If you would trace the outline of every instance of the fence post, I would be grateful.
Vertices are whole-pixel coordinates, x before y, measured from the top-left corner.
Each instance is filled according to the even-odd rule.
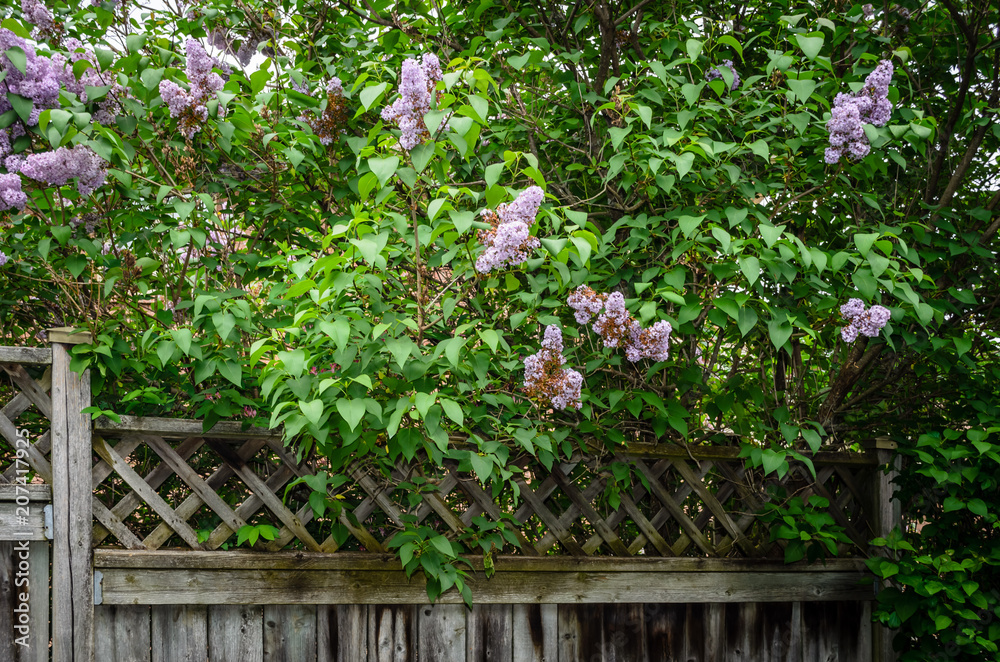
[[[49,340],[52,345],[52,405],[51,438],[53,529],[52,556],[52,662],[94,662],[93,626],[94,618],[94,599],[92,557],[92,449],[90,416],[80,411],[90,405],[90,383],[89,372],[80,375],[70,370],[70,347],[74,344],[91,342],[90,333],[73,333],[67,328],[49,329]]]
[[[894,528],[902,526],[901,502],[894,497],[894,489],[893,482],[898,474],[899,456],[895,451],[897,443],[887,438],[876,438],[874,446],[878,461],[875,478],[873,521],[875,537],[886,537]],[[898,656],[893,649],[892,640],[896,631],[880,624],[873,624],[873,662],[896,662]]]

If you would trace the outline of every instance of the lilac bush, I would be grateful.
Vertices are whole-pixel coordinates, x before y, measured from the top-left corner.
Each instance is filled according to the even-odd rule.
[[[583,378],[578,371],[561,367],[567,362],[562,355],[563,343],[561,330],[556,326],[550,325],[545,328],[541,351],[524,359],[525,375],[524,388],[529,396],[560,410],[570,407],[582,408],[581,393]]]
[[[870,152],[870,146],[862,125],[867,123],[877,126],[884,126],[891,116],[892,106],[888,99],[889,86],[893,75],[893,65],[888,61],[883,60],[867,77],[862,88],[855,94],[840,93],[836,96],[827,127],[829,134],[830,147],[826,149],[824,159],[827,164],[835,164],[844,155],[858,161]]]
[[[541,247],[538,239],[530,235],[530,228],[533,224],[544,195],[541,187],[533,186],[525,190],[512,203],[499,205],[496,211],[484,210],[482,215],[491,225],[490,230],[481,230],[477,238],[487,248],[476,260],[475,267],[478,272],[485,273],[508,266],[515,266],[527,260],[530,250]]]
[[[876,337],[889,320],[891,315],[888,309],[880,305],[874,305],[867,309],[862,301],[856,298],[852,298],[840,308],[841,315],[848,323],[840,332],[843,340],[848,343],[853,342],[860,334],[867,337]]]
[[[433,92],[437,82],[444,78],[437,56],[428,52],[422,56],[422,63],[413,58],[406,59],[402,66],[399,85],[399,96],[393,103],[382,110],[381,117],[388,122],[395,122],[401,132],[399,143],[403,149],[411,150],[431,136],[424,122],[424,115],[429,111]]]

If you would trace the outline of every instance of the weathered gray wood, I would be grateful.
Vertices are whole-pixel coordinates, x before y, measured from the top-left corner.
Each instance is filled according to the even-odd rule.
[[[2,366],[3,371],[8,375],[20,391],[20,394],[27,398],[31,403],[35,405],[46,418],[52,420],[52,403],[49,395],[41,385],[32,378],[22,366],[6,364]]]
[[[604,659],[604,638],[603,605],[591,605],[559,604],[558,609],[558,662],[586,662]]]
[[[95,640],[95,661],[106,662],[149,662],[151,655],[151,624],[150,607],[143,605],[100,605],[95,608],[94,636]]]
[[[47,503],[51,502],[52,492],[50,485],[36,484],[16,485],[18,484],[0,484],[0,503],[5,502],[13,502],[25,497],[32,502],[40,502]]]
[[[263,662],[317,662],[317,642],[316,609],[314,605],[289,605],[265,605],[263,613],[264,631],[263,644]]]
[[[894,497],[894,481],[898,475],[899,458],[894,449],[895,443],[881,443],[881,447],[876,451],[879,469],[875,474],[875,486],[873,492],[874,502],[871,508],[874,537],[886,537],[895,527],[900,526],[902,519],[900,501]],[[894,662],[899,658],[892,645],[892,640],[897,631],[878,624],[872,624],[872,657],[880,662]],[[888,554],[887,548],[880,548],[877,553]],[[889,586],[887,581],[884,586]]]
[[[52,599],[52,648],[53,662],[90,662],[93,657],[93,575],[91,570],[92,502],[91,467],[91,420],[80,411],[90,405],[90,386],[89,373],[77,374],[70,370],[70,358],[67,345],[52,344],[52,450],[51,454],[53,498]]]
[[[438,603],[434,605],[424,605],[419,608],[418,637],[419,659],[423,660],[460,661],[466,658],[466,609],[464,604],[444,604]]]
[[[512,608],[513,658],[515,662],[556,662],[558,655],[559,636],[558,627],[558,606],[554,604],[513,604]]]
[[[466,662],[513,662],[513,643],[514,635],[511,605],[494,605],[476,604],[466,615],[466,641],[467,647]]]
[[[204,662],[208,655],[207,632],[207,608],[203,606],[184,605],[168,606],[158,605],[151,608],[151,662]]]
[[[282,429],[273,430],[254,427],[244,430],[239,422],[227,421],[219,422],[206,432],[201,420],[148,417],[136,417],[122,414],[120,423],[116,423],[105,417],[98,418],[94,423],[94,431],[104,437],[115,437],[133,433],[157,435],[166,438],[175,438],[198,437],[243,441],[253,438],[282,438]]]
[[[208,608],[208,649],[209,659],[213,662],[263,662],[263,607],[259,605],[213,605]]]
[[[644,618],[646,625],[647,649],[650,654],[650,660],[660,661],[685,659],[685,650],[684,635],[687,614],[686,605],[680,604],[650,604],[645,606]]]
[[[43,365],[52,363],[52,349],[44,347],[22,347],[0,346],[0,363],[11,363],[33,365]]]
[[[29,612],[31,616],[31,628],[28,638],[28,646],[19,650],[18,662],[47,662],[50,658],[50,591],[49,587],[50,575],[50,542],[42,541],[29,542],[30,565],[28,573]]]
[[[316,605],[317,631],[317,659],[321,662],[368,662],[368,605]]]
[[[780,559],[659,558],[655,557],[641,557],[622,559],[602,557],[572,558],[553,556],[530,557],[510,556],[496,556],[495,563],[498,578],[505,572],[564,572],[628,573],[632,572],[727,573],[782,573],[799,574],[854,573],[859,580],[866,576],[867,569],[863,559],[828,558],[823,564],[786,564]],[[263,554],[246,550],[215,551],[169,550],[135,551],[99,548],[95,553],[95,566],[101,568],[187,568],[303,570],[384,570],[399,560],[394,556],[361,552],[340,552],[332,554],[290,551]],[[483,561],[481,555],[466,557],[476,574],[483,571]]]
[[[473,578],[468,583],[479,604],[510,604],[548,600],[559,603],[648,602],[705,602],[862,600],[870,598],[870,587],[859,586],[854,573],[712,573],[621,572],[617,573],[555,572],[548,573],[500,571],[490,580]],[[103,600],[109,604],[320,604],[409,604],[419,601],[424,594],[424,582],[416,577],[411,581],[400,568],[354,572],[303,570],[218,569],[188,569],[179,583],[176,569],[103,569]],[[461,596],[452,591],[438,598],[442,603],[460,604]]]
[[[0,541],[32,540],[36,541],[47,540],[44,534],[44,503],[35,502],[25,506],[19,506],[14,502],[0,502]]]
[[[725,605],[721,603],[706,603],[704,607],[704,620],[701,626],[704,632],[703,657],[704,662],[727,662],[726,653],[726,636]]]
[[[418,605],[373,605],[368,608],[368,662],[413,662],[418,661]],[[419,659],[434,659],[421,657]]]
[[[16,660],[17,650],[14,639],[19,635],[13,630],[16,623],[15,609],[18,604],[18,591],[15,585],[15,570],[16,564],[13,557],[13,543],[0,541],[0,659],[7,660]]]
[[[604,626],[603,641],[603,661],[608,662],[637,662],[649,659],[645,628],[644,605],[630,603],[627,604],[603,605],[603,622]]]

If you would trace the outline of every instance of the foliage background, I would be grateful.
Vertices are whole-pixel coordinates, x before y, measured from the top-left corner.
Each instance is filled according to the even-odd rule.
[[[510,453],[530,452],[546,463],[579,447],[598,451],[641,440],[741,446],[748,462],[776,472],[819,449],[855,449],[879,435],[899,442],[907,527],[877,545],[870,566],[893,586],[881,593],[877,618],[898,630],[905,659],[981,659],[996,654],[1000,633],[1000,550],[998,546],[1000,409],[997,149],[1000,40],[998,7],[985,2],[887,3],[871,9],[842,2],[665,3],[329,2],[217,1],[184,5],[46,3],[56,28],[36,36],[40,53],[64,51],[71,36],[91,47],[118,110],[107,124],[94,122],[99,89],[86,104],[67,92],[14,149],[32,153],[72,144],[86,144],[108,162],[108,183],[87,197],[22,179],[31,201],[23,213],[0,212],[0,248],[11,260],[0,268],[0,327],[5,345],[42,342],[41,329],[67,324],[90,326],[97,342],[77,351],[76,368],[92,367],[97,405],[106,411],[282,423],[296,449],[328,457],[333,475],[350,459],[381,465],[423,451],[436,463],[455,458],[498,492],[508,488]],[[670,361],[631,364],[574,322],[565,297],[583,282],[601,292],[622,291],[632,313],[646,325],[666,319],[675,329]],[[826,123],[835,94],[857,88],[881,58],[894,61],[893,115],[887,127],[866,127],[873,152],[862,161],[825,165]],[[475,272],[477,214],[536,184],[548,193],[533,230],[543,247],[522,267],[484,276]],[[439,54],[446,73],[427,125],[450,124],[412,152],[402,151],[378,112],[394,98],[401,62],[426,52]],[[209,117],[191,141],[181,136],[159,93],[160,80],[184,81],[184,40],[196,38],[231,69]],[[538,351],[542,325],[562,326],[569,364],[585,375],[583,409],[551,412],[522,396],[523,358]],[[844,344],[838,307],[853,296],[889,307],[893,318],[879,338]],[[330,102],[322,91],[332,75],[343,80],[348,113],[332,145],[323,145],[308,123]],[[17,7],[7,7],[2,26],[26,37],[33,28]],[[705,73],[730,59],[742,81],[730,91],[731,72],[708,84]],[[424,531],[401,532],[398,543],[433,553]],[[437,568],[448,568],[460,546],[441,549]],[[437,587],[443,591],[461,577],[451,572]],[[13,110],[0,118],[6,128],[20,120]],[[616,476],[610,497],[631,478]]]

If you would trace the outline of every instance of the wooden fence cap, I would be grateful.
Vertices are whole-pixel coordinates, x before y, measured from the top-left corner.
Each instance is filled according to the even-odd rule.
[[[48,329],[48,339],[50,343],[73,344],[91,344],[93,341],[91,333],[87,330],[63,326],[65,327],[57,327]]]

